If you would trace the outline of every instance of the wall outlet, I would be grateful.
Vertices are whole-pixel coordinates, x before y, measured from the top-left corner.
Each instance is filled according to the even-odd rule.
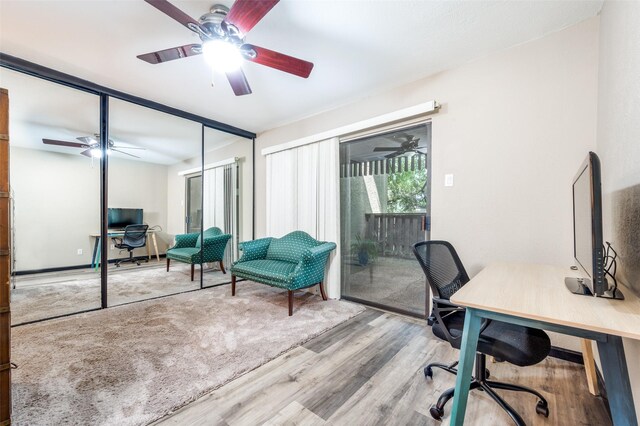
[[[110,249],[113,249],[111,250],[115,249],[115,244],[111,244],[110,247]]]
[[[83,249],[78,249],[77,251],[77,255],[82,255],[83,253]]]

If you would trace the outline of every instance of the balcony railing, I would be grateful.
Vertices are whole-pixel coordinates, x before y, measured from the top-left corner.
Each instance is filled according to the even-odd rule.
[[[423,213],[365,213],[366,223],[365,238],[376,242],[378,246],[380,256],[413,257],[412,246],[417,242],[430,238],[430,217]]]

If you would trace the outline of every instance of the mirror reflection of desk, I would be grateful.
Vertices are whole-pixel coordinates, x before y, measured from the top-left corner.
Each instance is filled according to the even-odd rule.
[[[95,239],[92,258],[91,267],[92,268],[97,270],[100,264],[99,257],[100,259],[101,235],[99,232],[88,234]],[[157,243],[156,234],[158,231],[154,229],[149,229],[147,232],[147,236],[153,245],[155,255],[158,262],[160,261],[159,253]],[[114,230],[110,229],[107,234],[108,238],[122,238],[124,235],[124,230]],[[152,255],[149,241],[147,241],[146,247],[149,260],[151,260]]]

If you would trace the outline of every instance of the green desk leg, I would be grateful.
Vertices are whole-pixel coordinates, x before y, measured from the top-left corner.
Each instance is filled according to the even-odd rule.
[[[450,423],[451,426],[458,426],[463,425],[470,385],[481,324],[481,319],[473,308],[466,308],[465,320],[461,345],[458,369],[457,371],[453,405]]]
[[[101,237],[97,237],[97,249],[95,259],[95,267],[94,265],[95,271],[97,271],[100,264],[101,248]]]
[[[622,338],[618,336],[609,335],[606,342],[598,342],[598,351],[601,361],[606,389],[613,421],[615,426],[637,426],[638,422],[634,405],[631,386],[629,379]]]

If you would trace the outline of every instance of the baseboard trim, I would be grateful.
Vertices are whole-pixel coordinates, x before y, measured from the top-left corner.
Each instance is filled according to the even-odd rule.
[[[34,274],[54,272],[59,272],[71,270],[84,269],[88,269],[93,266],[90,264],[84,264],[82,265],[76,265],[60,267],[56,267],[39,269],[30,270],[14,271],[12,275],[18,276]],[[122,258],[109,259],[108,263],[111,264],[115,263],[120,260],[125,260],[129,257],[124,257]],[[167,254],[160,254],[159,257],[161,258],[165,258]],[[136,258],[144,259],[147,256],[137,256]],[[152,258],[155,258],[155,254]]]
[[[584,365],[583,357],[581,352],[571,350],[552,346],[550,351],[549,356],[555,358],[582,365]]]
[[[382,310],[415,318],[425,319],[425,316],[417,313],[405,310],[366,300],[354,297],[346,296],[341,294],[340,299],[345,300],[356,303]]]

